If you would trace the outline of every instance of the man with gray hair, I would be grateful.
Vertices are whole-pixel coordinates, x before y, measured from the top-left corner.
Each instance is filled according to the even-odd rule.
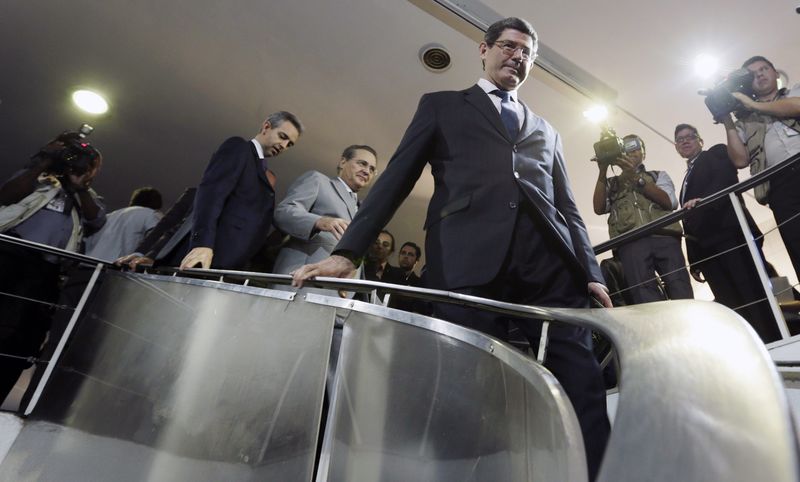
[[[281,111],[269,115],[253,139],[248,141],[240,137],[233,137],[226,140],[213,155],[204,173],[195,195],[192,214],[184,219],[183,223],[162,250],[163,264],[183,269],[199,266],[203,268],[242,269],[265,241],[272,223],[274,207],[274,182],[268,169],[268,159],[275,157],[294,145],[303,131],[303,126],[297,117],[289,112]]]

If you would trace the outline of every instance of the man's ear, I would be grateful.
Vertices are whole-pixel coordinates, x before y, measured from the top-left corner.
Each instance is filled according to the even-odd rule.
[[[265,120],[261,131],[263,133],[267,133],[265,132],[272,128],[272,126],[269,120]]]

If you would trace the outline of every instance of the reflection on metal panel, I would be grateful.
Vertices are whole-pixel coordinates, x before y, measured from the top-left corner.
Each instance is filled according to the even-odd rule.
[[[114,480],[310,480],[313,468],[334,314],[333,308],[270,298],[270,291],[215,283],[183,281],[109,273],[94,297],[32,415],[33,423],[28,423],[0,468],[0,480],[98,480],[111,469],[116,470]],[[31,454],[36,454],[36,463],[31,465]]]
[[[670,301],[606,310],[561,310],[555,318],[602,330],[617,348],[621,369],[619,402],[615,421],[598,482],[742,481],[794,482],[799,480],[797,442],[784,389],[775,366],[754,330],[734,312],[716,303],[695,301]]]
[[[352,312],[345,325],[334,396],[319,478],[335,481],[360,480],[384,481],[397,480],[431,481],[458,480],[528,481],[586,480],[585,463],[580,432],[572,409],[552,375],[535,363],[480,334],[435,320],[355,302],[355,310],[380,312],[383,316]],[[448,335],[421,329],[427,325],[448,325]],[[502,358],[513,358],[519,370],[491,352],[502,352]],[[403,319],[406,323],[395,322],[388,317]]]

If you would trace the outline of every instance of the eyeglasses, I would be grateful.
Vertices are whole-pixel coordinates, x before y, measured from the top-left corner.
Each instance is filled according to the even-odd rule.
[[[512,42],[502,41],[497,41],[494,45],[498,46],[502,51],[504,55],[511,57],[519,50],[521,54],[521,59],[524,61],[528,61],[532,58],[532,54],[531,50],[527,47],[518,45]]]
[[[697,139],[699,136],[696,134],[692,134],[690,135],[677,137],[675,140],[675,144],[679,144],[685,141],[691,141]]]

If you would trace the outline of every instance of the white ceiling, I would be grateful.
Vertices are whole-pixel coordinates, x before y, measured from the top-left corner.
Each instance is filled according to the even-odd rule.
[[[97,128],[91,139],[104,153],[105,165],[95,185],[111,209],[123,206],[134,187],[151,184],[163,191],[169,204],[184,187],[196,184],[213,150],[229,135],[252,136],[267,113],[281,109],[293,111],[306,123],[307,131],[296,147],[270,163],[279,178],[279,195],[296,176],[311,168],[332,173],[341,150],[353,142],[374,145],[384,166],[399,141],[423,92],[470,87],[481,74],[476,42],[416,6],[427,0],[252,1],[122,0],[89,1],[5,0],[0,8],[0,120],[1,178],[6,179],[43,143],[61,131],[89,122]],[[640,2],[485,0],[485,4],[498,13],[528,18],[545,44],[618,92],[617,104],[670,138],[677,122],[696,124],[709,146],[725,139],[722,127],[713,125],[697,91],[705,83],[693,77],[691,62],[700,51],[715,53],[729,71],[750,55],[765,54],[796,83],[800,78],[800,59],[795,52],[800,17],[788,0]],[[595,244],[607,239],[604,217],[594,215],[590,204],[597,168],[588,161],[600,132],[580,116],[591,101],[540,72],[525,84],[520,97],[562,132],[574,192]],[[648,168],[668,171],[677,184],[683,177],[683,166],[670,143],[621,111],[611,121],[620,134],[637,133],[648,143]],[[433,183],[425,175],[388,227],[402,240],[423,241],[422,218]],[[80,86],[95,88],[109,97],[112,111],[98,120],[80,114],[68,103],[71,90]],[[428,73],[417,60],[420,47],[435,41],[450,50],[454,65],[443,74]],[[756,217],[768,224],[769,211],[759,210]]]

